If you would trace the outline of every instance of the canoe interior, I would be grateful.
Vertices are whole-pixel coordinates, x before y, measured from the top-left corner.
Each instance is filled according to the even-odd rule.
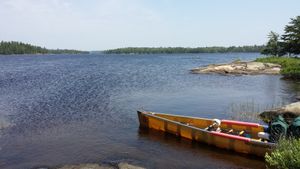
[[[186,124],[199,128],[204,129],[209,126],[213,123],[213,119],[202,118],[183,116],[176,115],[157,113],[152,113],[156,116],[160,117],[174,121],[181,122],[179,123]],[[261,125],[253,125],[251,126],[247,125],[243,125],[232,123],[227,123],[230,121],[226,120],[221,120],[222,122],[220,128],[223,130],[231,130],[239,132],[239,131],[243,131],[248,134],[251,135],[251,138],[256,139],[258,139],[257,134],[258,132],[262,132],[265,130],[263,126]]]

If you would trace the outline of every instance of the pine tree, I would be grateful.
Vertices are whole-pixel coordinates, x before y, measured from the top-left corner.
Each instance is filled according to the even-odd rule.
[[[276,32],[271,31],[268,36],[269,40],[266,45],[264,49],[263,49],[261,53],[266,55],[281,56],[285,54],[283,50],[282,43],[283,45],[283,43],[279,41],[279,34],[275,33]]]
[[[295,17],[297,18],[291,18],[291,22],[288,23],[291,25],[286,25],[285,29],[285,33],[286,34],[282,35],[282,39],[284,42],[284,50],[289,53],[296,54],[300,54],[300,16]]]

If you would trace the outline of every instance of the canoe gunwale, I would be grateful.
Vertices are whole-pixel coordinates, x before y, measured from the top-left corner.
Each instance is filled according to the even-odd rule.
[[[211,120],[213,119],[206,118],[202,118],[191,116],[180,115],[176,115],[164,113],[149,112],[143,111],[137,111],[147,115],[151,115],[157,117],[161,117],[156,115],[164,115],[176,117],[190,118],[200,120]],[[165,119],[167,118],[162,118]],[[181,124],[183,124],[182,122]]]
[[[157,116],[156,115],[156,114],[160,114],[161,113],[145,112],[141,112],[144,115],[152,117],[158,119],[162,121],[164,121],[178,125],[184,126],[195,130],[198,131],[209,133],[210,133],[210,132],[204,129],[203,129],[193,126],[182,123],[176,121],[170,120],[169,119]],[[175,115],[173,116],[184,117],[190,117],[188,116],[183,116]],[[199,119],[205,119],[203,118],[196,118]],[[171,114],[167,114],[165,115],[169,115]],[[209,120],[211,119],[206,119]],[[137,111],[139,112],[141,111]],[[192,118],[194,118],[193,116]]]

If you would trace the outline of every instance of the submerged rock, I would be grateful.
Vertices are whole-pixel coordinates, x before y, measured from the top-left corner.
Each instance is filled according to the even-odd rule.
[[[246,62],[236,61],[228,64],[214,64],[203,67],[195,68],[190,71],[193,73],[210,73],[229,74],[243,74],[247,75],[266,74],[279,74],[282,67],[278,64],[269,63],[253,62]]]
[[[104,166],[97,164],[80,164],[78,165],[67,165],[60,168],[58,169],[115,169],[114,167],[110,166]]]
[[[117,166],[113,165],[106,165],[90,163],[91,164],[86,164],[70,165],[66,165],[60,168],[57,169],[145,169],[145,168],[133,165],[123,162],[116,165]]]
[[[137,166],[132,165],[124,162],[120,163],[119,162],[118,167],[120,169],[145,169],[145,168]]]
[[[271,120],[280,115],[284,116],[286,118],[293,118],[299,116],[300,116],[300,102],[296,102],[282,107],[269,110],[262,112],[259,116],[265,121]]]

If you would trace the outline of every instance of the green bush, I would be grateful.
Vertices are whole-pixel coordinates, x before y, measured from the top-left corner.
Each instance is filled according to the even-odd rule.
[[[288,78],[291,78],[300,79],[300,60],[299,58],[289,57],[267,57],[263,58],[257,58],[255,61],[259,62],[270,63],[280,64],[282,67],[282,69],[280,73],[284,76]]]
[[[269,154],[268,153],[265,155],[265,159],[269,168],[284,169],[299,169],[300,167],[300,139],[293,139],[287,140],[289,139],[282,139],[284,140],[280,140],[275,149]]]

